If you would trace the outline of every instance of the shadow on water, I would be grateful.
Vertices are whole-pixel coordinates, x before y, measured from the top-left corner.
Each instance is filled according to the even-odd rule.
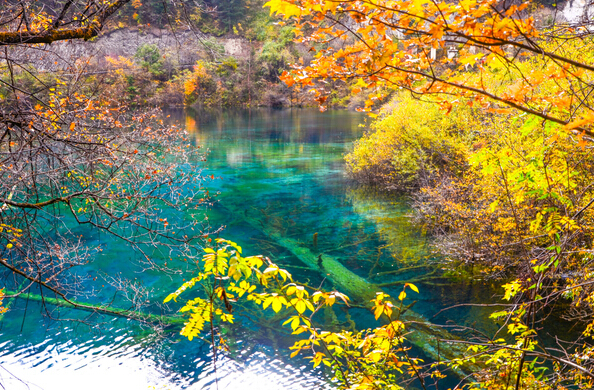
[[[295,248],[305,248],[307,253],[334,259],[351,272],[369,283],[369,294],[373,294],[371,287],[378,286],[395,297],[407,280],[416,283],[421,291],[413,310],[439,324],[450,321],[489,330],[484,308],[460,307],[435,316],[441,309],[460,303],[493,301],[493,287],[482,283],[455,283],[444,277],[436,255],[432,252],[430,239],[411,223],[406,199],[386,195],[352,185],[345,176],[343,156],[364,130],[360,125],[365,119],[362,114],[344,111],[320,112],[314,109],[226,111],[169,111],[170,120],[185,125],[193,144],[210,150],[205,166],[207,175],[215,178],[207,183],[211,194],[219,193],[209,215],[211,226],[225,225],[221,236],[239,243],[247,254],[264,254],[288,269],[297,281],[329,289],[339,280],[295,255]],[[59,378],[94,378],[89,388],[125,388],[120,384],[112,385],[106,372],[118,372],[130,379],[127,388],[197,389],[214,387],[213,357],[207,342],[182,340],[174,331],[158,336],[132,321],[112,318],[88,318],[88,314],[62,309],[55,316],[102,322],[101,326],[91,327],[73,322],[58,322],[47,319],[46,307],[19,298],[1,323],[2,365],[18,376],[47,389],[78,389],[77,379],[70,379],[57,385]],[[218,364],[219,388],[256,389],[318,389],[331,387],[322,372],[311,368],[305,360],[287,358],[287,347],[295,340],[280,325],[281,317],[269,316],[247,308],[235,324],[221,330],[235,348],[228,356],[220,356]],[[136,278],[151,290],[148,309],[159,314],[157,303],[181,284],[181,277],[150,272],[138,274],[127,264],[136,256],[121,242],[87,231],[86,235],[103,247],[103,253],[85,269],[91,277],[103,273]],[[329,326],[366,328],[374,325],[373,316],[364,309],[340,310],[324,313],[324,319]],[[109,301],[114,293],[107,289],[99,293],[99,301]],[[0,382],[12,380],[15,390],[21,386],[6,374],[0,374]],[[423,357],[421,348],[414,352]]]

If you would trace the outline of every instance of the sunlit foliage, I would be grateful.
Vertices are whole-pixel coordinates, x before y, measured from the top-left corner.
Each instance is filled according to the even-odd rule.
[[[504,285],[504,299],[523,303],[493,316],[496,321],[505,320],[500,335],[507,333],[516,339],[515,345],[503,338],[483,339],[471,343],[468,355],[474,364],[478,362],[485,368],[480,371],[473,369],[479,382],[492,388],[504,388],[518,379],[525,385],[556,389],[571,382],[587,389],[592,378],[583,375],[583,370],[590,370],[587,356],[592,352],[590,338],[593,288],[591,247],[593,238],[592,225],[592,173],[594,157],[588,144],[560,127],[530,116],[515,116],[494,113],[480,118],[473,126],[459,129],[454,136],[463,149],[459,161],[449,157],[445,165],[459,168],[457,175],[446,169],[436,170],[431,179],[420,183],[416,190],[406,189],[415,199],[414,206],[420,221],[426,229],[437,237],[437,247],[446,257],[445,267],[453,272],[483,279],[513,279]],[[380,183],[386,188],[402,189],[401,182],[410,178],[408,173],[396,169],[399,156],[410,154],[418,146],[413,142],[402,144],[386,142],[410,130],[419,129],[425,118],[413,114],[414,108],[424,108],[426,103],[412,101],[412,110],[407,104],[399,105],[399,97],[348,157],[349,164],[375,171],[382,169],[391,174]],[[541,335],[538,325],[556,305],[565,306],[563,317],[579,323],[583,333],[575,332],[580,347],[569,348],[561,355],[543,346],[538,340]],[[541,364],[545,359],[569,371],[568,375],[554,375]],[[369,158],[365,150],[384,150],[393,159],[377,160]],[[456,107],[449,113],[433,111],[440,120],[433,123],[447,123],[456,112]],[[424,139],[440,132],[439,127],[425,127],[418,139]],[[405,126],[393,126],[406,108],[409,121]],[[576,343],[575,338],[565,342]],[[408,161],[419,161],[409,157]]]
[[[586,90],[592,87],[593,59],[591,53],[592,40],[587,26],[558,23],[542,29],[530,12],[530,3],[514,4],[497,0],[456,2],[436,2],[424,0],[397,1],[389,0],[344,2],[321,0],[272,0],[267,3],[271,11],[295,23],[299,41],[311,47],[316,57],[308,64],[294,64],[293,71],[282,78],[290,85],[295,83],[312,89],[322,105],[328,93],[323,84],[330,79],[355,80],[361,89],[371,89],[366,106],[370,107],[385,95],[385,88],[399,87],[420,95],[432,96],[446,109],[453,104],[470,101],[478,107],[495,111],[510,107],[590,134],[589,125],[594,116]],[[518,66],[533,60],[539,61],[539,68]],[[484,78],[497,80],[505,83],[484,83]],[[469,76],[468,70],[473,70],[474,76]]]
[[[408,354],[409,348],[404,344],[405,324],[400,318],[408,290],[419,292],[414,284],[405,284],[395,303],[387,294],[379,293],[372,301],[375,318],[385,320],[385,325],[359,332],[345,331],[334,332],[325,330],[318,323],[321,310],[338,304],[349,305],[349,298],[337,291],[328,292],[316,290],[293,281],[291,274],[265,258],[258,256],[243,257],[242,248],[235,243],[224,239],[216,239],[217,247],[205,248],[203,257],[198,263],[199,273],[166,298],[165,302],[178,299],[182,293],[193,291],[194,298],[186,301],[180,312],[189,312],[189,317],[181,333],[190,340],[203,334],[205,329],[210,330],[213,347],[218,348],[226,341],[221,337],[215,340],[216,329],[221,323],[234,321],[233,310],[246,302],[251,302],[265,311],[270,309],[276,313],[282,313],[285,319],[283,325],[290,327],[294,335],[301,335],[291,348],[293,357],[303,351],[309,355],[314,367],[322,364],[330,368],[340,388],[375,389],[403,389],[398,383],[404,378],[416,377],[422,382],[419,365],[423,361]]]
[[[416,196],[416,209],[426,227],[440,237],[440,248],[455,271],[460,263],[472,267],[471,275],[483,278],[505,278],[504,298],[513,303],[492,317],[504,321],[499,333],[460,341],[469,345],[468,354],[451,364],[470,367],[478,388],[590,388],[592,384],[592,255],[592,146],[593,101],[590,95],[594,65],[592,34],[587,24],[552,19],[546,25],[537,19],[543,16],[534,4],[490,1],[435,2],[421,0],[340,2],[320,0],[273,0],[266,3],[272,11],[295,23],[299,40],[316,53],[312,62],[294,64],[292,72],[282,76],[287,84],[311,89],[323,106],[329,92],[325,86],[328,80],[347,80],[368,93],[367,110],[395,90],[407,90],[417,99],[440,104],[443,115],[421,103],[397,97],[393,107],[358,144],[348,160],[353,176],[396,189],[421,189]],[[561,305],[565,317],[579,323],[580,331],[557,343],[557,348],[543,345],[541,322]],[[459,119],[459,113],[473,124],[448,132]],[[446,157],[436,164],[435,156]]]
[[[371,126],[371,130],[355,143],[354,150],[345,157],[350,175],[359,181],[369,184],[378,184],[390,189],[407,190],[430,184],[436,176],[456,176],[466,169],[468,150],[473,143],[473,138],[481,124],[472,108],[467,106],[457,106],[447,116],[434,104],[420,102],[406,93],[399,93],[391,102],[383,108],[379,118]]]

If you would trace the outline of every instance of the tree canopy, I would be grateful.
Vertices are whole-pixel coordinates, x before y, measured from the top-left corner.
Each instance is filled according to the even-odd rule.
[[[367,107],[382,96],[382,87],[404,88],[417,95],[432,96],[447,109],[455,100],[464,101],[492,110],[512,108],[577,130],[591,136],[591,123],[594,118],[589,92],[592,88],[592,73],[594,66],[592,55],[592,40],[588,24],[564,22],[552,11],[543,21],[534,15],[538,8],[534,3],[493,0],[456,2],[425,0],[393,1],[272,0],[266,4],[271,11],[295,22],[298,40],[315,51],[315,59],[308,65],[295,65],[292,73],[283,79],[289,84],[298,83],[309,86],[328,79],[356,80],[358,89],[372,89]],[[327,92],[322,84],[317,84],[315,91],[323,104]]]
[[[323,109],[333,82],[342,81],[367,97],[365,109],[371,111],[377,103],[389,95],[395,98],[391,107],[379,112],[380,119],[347,158],[352,173],[370,181],[385,181],[400,188],[415,188],[416,207],[424,223],[445,238],[440,250],[458,263],[481,267],[486,278],[506,278],[503,297],[511,303],[490,316],[495,320],[505,319],[496,334],[476,336],[482,341],[459,340],[469,348],[454,364],[480,364],[481,369],[472,368],[476,382],[469,388],[592,388],[592,317],[594,297],[591,249],[592,203],[592,167],[594,43],[589,15],[574,21],[563,19],[555,8],[545,8],[535,3],[492,0],[469,0],[455,1],[419,0],[400,1],[384,0],[338,1],[326,0],[271,0],[265,5],[296,27],[297,39],[314,54],[312,60],[297,63],[281,77],[289,85],[311,90]],[[552,310],[565,310],[564,315],[579,324],[580,332],[552,347],[546,345],[542,322]],[[441,115],[419,100],[441,104]],[[548,364],[555,367],[555,374],[544,375]],[[538,359],[549,361],[538,369]],[[411,94],[416,100],[404,96],[402,90]]]

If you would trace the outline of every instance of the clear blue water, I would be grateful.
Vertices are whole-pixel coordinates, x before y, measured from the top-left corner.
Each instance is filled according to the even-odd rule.
[[[349,269],[373,283],[395,283],[383,289],[396,296],[405,281],[427,275],[439,277],[440,268],[436,263],[427,238],[409,222],[407,200],[376,193],[349,182],[345,175],[343,156],[362,133],[363,114],[343,111],[320,113],[315,109],[298,110],[262,110],[206,113],[173,111],[170,118],[185,125],[194,144],[210,150],[205,166],[205,175],[214,176],[207,185],[216,202],[207,213],[211,227],[225,226],[220,236],[238,242],[246,253],[267,255],[290,271],[296,280],[327,288],[333,288],[324,275],[310,269],[269,235],[272,230],[316,251],[337,258]],[[7,389],[198,389],[215,388],[215,377],[219,380],[219,389],[312,389],[331,388],[324,374],[303,360],[289,359],[286,347],[294,341],[280,325],[267,318],[243,317],[239,324],[227,330],[234,347],[233,354],[218,356],[215,376],[212,353],[207,344],[200,341],[189,342],[168,329],[158,334],[134,321],[45,306],[25,299],[16,299],[0,325],[0,381]],[[182,283],[182,275],[150,271],[139,273],[134,261],[138,257],[128,246],[107,236],[80,229],[90,247],[102,246],[103,251],[82,271],[89,277],[107,280],[102,289],[81,293],[77,299],[126,305],[126,300],[108,285],[120,276],[134,279],[148,291],[145,310],[160,313],[159,302]],[[437,322],[454,319],[459,323],[471,324],[484,316],[479,309],[460,308],[435,317],[442,308],[461,302],[481,302],[489,299],[493,291],[483,285],[455,285],[445,278],[417,282],[421,292],[414,310]],[[359,327],[373,326],[372,315],[361,309],[353,309],[350,314]],[[396,270],[417,265],[410,272],[390,273]],[[76,321],[58,321],[51,318],[72,318]],[[317,246],[313,244],[313,233],[318,235]]]

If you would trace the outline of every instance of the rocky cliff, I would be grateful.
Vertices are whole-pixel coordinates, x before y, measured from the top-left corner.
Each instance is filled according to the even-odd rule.
[[[225,56],[232,56],[243,60],[250,55],[251,47],[247,40],[237,37],[222,37],[218,38],[210,37],[200,32],[188,30],[177,30],[173,32],[168,30],[152,29],[125,28],[106,32],[90,41],[78,40],[57,42],[50,45],[39,45],[35,47],[12,47],[12,56],[35,67],[38,71],[53,71],[64,70],[88,61],[100,67],[105,64],[105,57],[132,57],[140,46],[145,44],[156,45],[162,54],[167,57],[179,66],[192,66],[200,59],[216,60]]]

